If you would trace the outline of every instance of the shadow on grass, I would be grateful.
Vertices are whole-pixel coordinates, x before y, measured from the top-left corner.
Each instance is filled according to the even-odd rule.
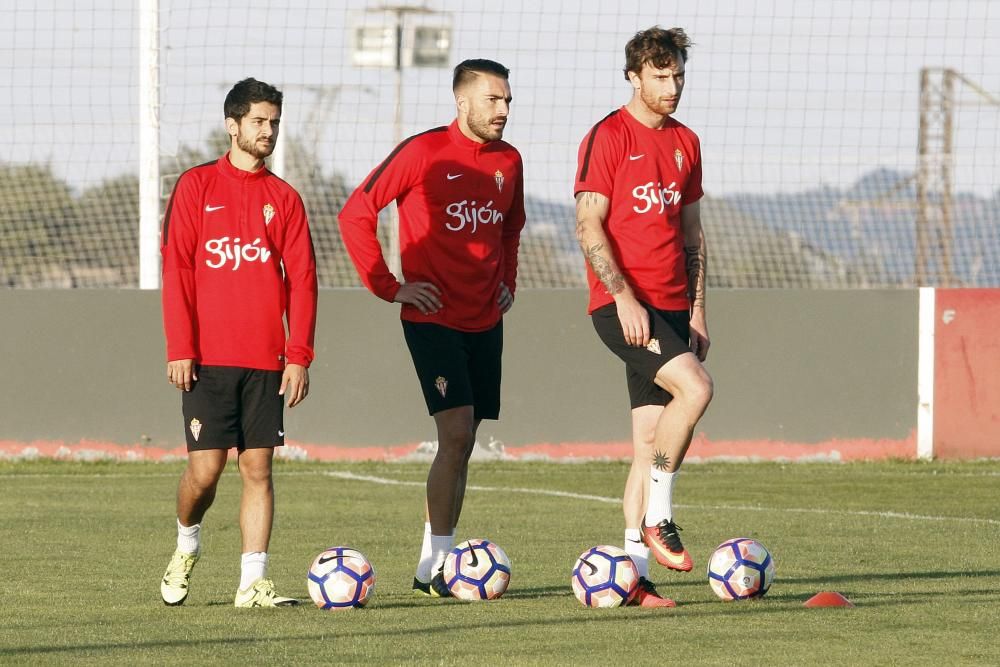
[[[196,639],[188,637],[172,640],[129,641],[79,644],[60,646],[29,646],[0,648],[0,657],[35,656],[81,653],[108,652],[107,660],[121,660],[124,653],[163,649],[232,646],[246,648],[256,645],[263,646],[276,642],[312,642],[329,639],[332,631],[338,639],[377,639],[391,642],[402,636],[417,636],[431,640],[437,637],[453,636],[462,632],[487,632],[493,635],[500,631],[536,628],[556,629],[585,623],[592,629],[594,624],[613,624],[628,623],[629,631],[633,631],[635,624],[667,623],[678,614],[678,610],[668,610],[658,613],[639,608],[592,610],[577,608],[571,617],[536,619],[513,619],[506,621],[494,619],[478,622],[455,622],[454,614],[449,614],[447,620],[417,627],[401,628],[385,623],[374,629],[344,628],[339,626],[329,632],[273,637],[252,636]],[[724,616],[731,614],[718,603],[714,612],[687,612],[684,616]],[[759,605],[757,611],[765,613],[786,611],[788,609]],[[446,610],[453,604],[426,607],[430,609]],[[731,610],[735,605],[724,605]]]
[[[356,623],[349,629],[337,625],[336,637],[346,639],[380,638],[389,641],[402,636],[430,637],[463,632],[491,632],[537,628],[557,629],[585,623],[628,623],[629,632],[636,632],[636,624],[656,624],[669,623],[680,618],[692,619],[705,618],[724,620],[743,616],[748,613],[770,615],[801,613],[852,613],[851,608],[836,608],[832,611],[808,609],[801,604],[813,594],[784,594],[772,592],[760,599],[724,603],[715,600],[680,602],[675,610],[649,610],[635,607],[599,610],[583,609],[574,603],[568,616],[559,618],[498,620],[494,617],[483,621],[463,622],[450,612],[455,606],[481,603],[442,600],[378,601],[371,608],[381,610],[415,607],[424,607],[433,622],[410,628],[362,628]],[[80,652],[106,651],[111,659],[114,654],[179,647],[233,645],[264,645],[274,642],[312,642],[329,639],[329,632],[275,637],[238,637],[118,642],[75,644],[64,646],[16,646],[0,648],[0,657],[70,654]],[[857,605],[853,611],[935,603],[942,595],[954,598],[980,598],[979,601],[1000,603],[1000,591],[991,588],[972,591],[863,593],[844,590],[839,591]],[[1000,571],[967,572],[887,573],[883,575],[863,575],[813,579],[803,578],[789,580],[798,583],[844,581],[903,580],[921,576],[930,579],[982,577],[1000,577]],[[561,585],[520,590],[517,594],[508,594],[503,598],[562,597],[572,599],[572,593]],[[206,607],[229,606],[229,602],[209,602]],[[311,611],[312,605],[305,603],[301,606]],[[365,614],[364,609],[349,614]],[[661,625],[649,630],[661,631]],[[445,612],[443,619],[437,612]]]
[[[378,629],[331,629],[339,639],[381,639],[390,642],[402,636],[441,637],[462,632],[488,632],[494,635],[500,631],[539,628],[556,629],[586,623],[593,629],[593,624],[619,624],[627,621],[630,633],[640,624],[664,623],[681,614],[687,617],[703,616],[724,617],[746,612],[746,605],[729,605],[715,604],[712,611],[681,612],[681,608],[654,614],[644,609],[579,610],[573,617],[501,621],[493,620],[471,623],[456,623],[450,614],[447,622],[410,628],[382,627]],[[276,641],[289,642],[314,642],[330,638],[330,632],[275,637],[250,636],[217,638],[138,641],[74,644],[63,646],[29,646],[0,648],[0,657],[37,656],[78,653],[109,652],[108,659],[114,659],[115,654],[161,649],[229,646],[248,647],[255,645],[266,645]],[[754,613],[787,613],[787,608],[754,603]]]
[[[426,608],[428,617],[438,622],[404,629],[393,624],[382,623],[376,628],[360,628],[355,625],[348,629],[338,625],[333,631],[339,639],[378,639],[390,641],[401,636],[417,636],[430,638],[464,632],[488,632],[492,634],[505,630],[518,631],[522,629],[543,628],[555,630],[580,624],[628,624],[629,632],[636,632],[636,624],[651,626],[648,631],[661,632],[663,623],[673,623],[680,619],[712,618],[723,621],[750,613],[757,615],[786,615],[798,613],[859,613],[866,609],[890,608],[902,605],[932,603],[942,594],[920,592],[875,594],[853,594],[848,590],[845,595],[859,605],[855,609],[839,608],[831,612],[818,611],[801,606],[804,595],[769,595],[762,599],[728,603],[715,601],[681,602],[676,609],[653,611],[634,607],[602,610],[590,610],[577,607],[560,618],[489,620],[463,623],[447,610],[457,604],[475,604],[455,602],[421,605],[417,599],[411,604],[377,605],[378,609],[397,607],[422,606]],[[0,648],[0,657],[86,653],[97,651],[128,652],[174,648],[229,645],[243,647],[254,644],[263,645],[277,641],[288,642],[310,642],[329,639],[328,632],[278,637],[253,636],[197,639],[157,640],[77,644],[62,646],[28,646]],[[993,590],[946,593],[953,597],[971,596],[1000,602],[1000,592]],[[447,620],[443,621],[434,609],[447,612]],[[559,594],[553,588],[552,595]]]
[[[813,577],[782,577],[779,572],[777,579],[782,582],[798,584],[824,584],[858,582],[895,581],[934,580],[980,578],[1000,578],[1000,570],[960,571],[894,572],[828,575]]]
[[[444,598],[421,597],[411,596],[403,593],[394,595],[378,595],[368,604],[366,608],[383,610],[425,608],[441,605],[464,604],[478,603],[478,601],[459,600],[454,598]],[[232,606],[232,602],[226,601],[209,601],[203,606],[215,608]],[[302,599],[298,607],[311,610],[315,606],[310,599]],[[529,595],[515,595],[509,592],[502,596],[504,600],[518,597],[536,597]],[[567,587],[563,592],[568,595],[572,595],[572,591]],[[549,595],[559,595],[554,592]]]
[[[944,580],[951,579],[1000,578],[1000,570],[980,571],[948,571],[908,573],[904,572],[853,574],[813,577],[777,577],[778,588],[785,584],[806,585],[820,585],[825,590],[832,590],[841,584],[860,583],[869,584],[880,581]],[[446,603],[458,603],[464,601],[414,597],[404,593],[387,596],[377,596],[371,607],[381,609],[396,609],[419,608]],[[572,600],[574,594],[568,582],[566,585],[527,587],[516,587],[509,590],[503,596],[504,600],[518,599],[525,600],[563,597]],[[689,573],[674,574],[668,573],[653,581],[666,593],[670,591],[670,597],[678,597],[673,593],[680,589],[701,588],[707,586],[706,578],[699,576],[691,577]],[[879,593],[851,593],[858,598],[881,598],[887,596],[921,596],[930,599],[935,596],[948,595],[980,594],[980,591],[934,591],[896,592],[887,590]],[[816,593],[781,593],[772,589],[766,599],[775,600],[804,601]],[[716,600],[687,602],[685,606],[705,604],[714,605]],[[216,601],[207,603],[207,606],[230,606],[231,602]],[[303,606],[312,607],[311,601],[303,600]],[[847,595],[844,589],[838,591]]]
[[[504,599],[534,598],[557,597],[573,597],[573,592],[569,581],[565,585],[551,586],[527,587],[518,587],[508,590],[504,595]]]

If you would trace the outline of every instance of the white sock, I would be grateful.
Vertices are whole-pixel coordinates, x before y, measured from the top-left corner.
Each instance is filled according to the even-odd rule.
[[[671,472],[662,471],[652,467],[650,474],[651,480],[649,497],[645,520],[645,526],[654,526],[665,520],[672,520],[672,495],[675,479],[679,471]]]
[[[258,580],[265,577],[267,568],[268,556],[267,552],[249,552],[241,554],[241,578],[239,588],[245,590]]]
[[[648,578],[649,570],[649,549],[642,540],[641,531],[638,529],[625,529],[624,550],[632,559],[636,566],[639,576],[644,578]]]
[[[183,526],[178,518],[177,523],[177,550],[190,554],[198,554],[200,551],[200,524],[195,524],[191,526]]]
[[[454,544],[454,533],[443,536],[431,535],[431,577],[435,574],[442,568],[444,560]]]
[[[421,583],[428,583],[431,578],[432,559],[431,536],[431,524],[425,521],[424,531],[421,549],[415,576]]]

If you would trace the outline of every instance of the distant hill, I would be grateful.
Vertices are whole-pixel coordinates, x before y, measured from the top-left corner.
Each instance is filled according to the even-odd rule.
[[[875,169],[844,189],[822,187],[789,194],[708,196],[702,202],[702,216],[709,245],[709,283],[713,287],[810,288],[902,287],[915,286],[917,205],[917,191],[913,174],[887,169]],[[575,212],[572,205],[526,197],[529,223],[524,240],[526,286],[549,287],[583,286],[584,270],[574,231]],[[953,197],[951,248],[951,272],[958,284],[969,286],[1000,286],[1000,189],[991,200],[962,192]],[[943,230],[931,230],[929,237],[929,283],[942,284],[946,244]]]
[[[917,191],[912,174],[885,169],[870,172],[843,191],[828,187],[791,194],[761,195],[738,195],[728,199],[736,209],[782,233],[799,238],[847,266],[870,286],[907,286],[915,284],[917,206]],[[957,194],[953,198],[951,246],[951,272],[960,284],[971,286],[1000,286],[1000,194],[1000,190],[992,200],[968,194]],[[931,282],[936,282],[943,268],[947,237],[942,229],[933,229],[929,237]]]

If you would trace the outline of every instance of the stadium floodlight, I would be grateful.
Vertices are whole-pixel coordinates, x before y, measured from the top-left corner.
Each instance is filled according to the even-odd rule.
[[[399,71],[411,67],[448,67],[452,37],[451,17],[449,13],[435,11],[422,6],[400,5],[384,5],[379,7],[354,14],[350,24],[351,61],[354,66],[393,69]]]
[[[386,4],[355,14],[349,24],[352,64],[357,67],[392,68],[395,72],[395,84],[393,142],[396,146],[402,139],[402,92],[403,71],[408,68],[445,68],[450,66],[450,55],[452,40],[451,13],[432,10],[423,5]],[[393,203],[390,210],[388,265],[393,274],[401,279],[398,225],[398,211]]]

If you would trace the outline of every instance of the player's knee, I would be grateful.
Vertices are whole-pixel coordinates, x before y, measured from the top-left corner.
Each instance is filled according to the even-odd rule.
[[[447,456],[454,456],[465,460],[474,445],[474,435],[471,429],[466,430],[460,429],[458,430],[451,430],[439,434],[438,452],[442,452]]]
[[[188,487],[200,496],[214,491],[221,476],[221,471],[213,468],[201,467],[190,467],[185,471],[184,480]]]
[[[459,471],[467,462],[474,446],[474,434],[471,428],[452,428],[439,432],[437,459],[441,462]]]
[[[462,420],[454,420],[453,422],[444,424],[439,424],[438,429],[439,449],[444,448],[458,452],[465,453],[467,449],[471,448],[474,443],[475,433],[473,423]]]
[[[694,408],[704,410],[712,400],[714,393],[714,382],[704,367],[695,363],[692,367],[688,368],[679,380],[679,393],[683,400]]]
[[[651,453],[656,442],[656,430],[655,423],[647,426],[636,427],[633,433],[634,445],[639,453]]]
[[[710,376],[706,373],[702,373],[699,377],[696,378],[692,384],[691,399],[694,405],[703,413],[714,397],[714,382]]]
[[[261,486],[270,484],[272,476],[270,466],[241,466],[240,471],[244,484],[248,484]]]
[[[241,461],[240,468],[240,475],[244,484],[261,485],[266,485],[271,483],[272,475],[272,468],[269,460],[266,463],[262,462]]]

